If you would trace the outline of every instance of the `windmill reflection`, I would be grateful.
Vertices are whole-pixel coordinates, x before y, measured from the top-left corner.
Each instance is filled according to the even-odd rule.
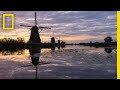
[[[38,75],[37,68],[38,65],[50,64],[52,62],[48,61],[44,61],[40,60],[40,57],[41,49],[29,49],[29,51],[31,59],[31,64],[26,65],[24,66],[20,66],[22,67],[35,66],[36,68],[35,78],[37,79],[38,78],[37,73]]]
[[[60,46],[58,46],[58,50],[60,50]]]
[[[55,46],[52,46],[51,49],[53,52],[55,50]]]

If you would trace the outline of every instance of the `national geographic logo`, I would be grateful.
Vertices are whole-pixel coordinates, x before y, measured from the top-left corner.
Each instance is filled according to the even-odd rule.
[[[5,30],[14,30],[14,14],[3,14],[2,17],[2,29]],[[7,21],[6,17],[7,18],[11,18],[12,19],[8,22]],[[6,27],[6,23],[7,23],[9,23],[10,27]]]

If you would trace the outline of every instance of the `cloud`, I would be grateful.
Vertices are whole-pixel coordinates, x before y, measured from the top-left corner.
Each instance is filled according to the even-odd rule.
[[[44,37],[44,38],[47,37],[47,39],[43,39],[43,41],[48,39],[49,41],[52,34],[54,32],[56,37],[58,37],[60,32],[61,39],[62,38],[68,41],[68,40],[72,42],[77,40],[82,41],[95,40],[101,41],[104,37],[111,36],[115,39],[116,39],[116,33],[115,35],[116,29],[116,11],[37,11],[37,22],[38,26],[44,26],[53,28],[50,30],[44,30],[39,34],[41,34],[41,38]],[[34,11],[1,11],[0,14],[0,22],[2,21],[2,17],[1,17],[3,13],[11,13],[15,14],[15,30],[10,33],[3,30],[0,31],[0,35],[3,36],[8,36],[6,35],[13,37],[11,36],[17,37],[18,36],[22,36],[26,38],[27,41],[29,37],[28,32],[30,30],[23,27],[20,27],[20,24],[30,25],[34,26]],[[84,39],[80,39],[83,38],[83,35],[85,35]],[[81,37],[79,38],[77,39],[77,37]],[[1,26],[0,29],[2,29]]]

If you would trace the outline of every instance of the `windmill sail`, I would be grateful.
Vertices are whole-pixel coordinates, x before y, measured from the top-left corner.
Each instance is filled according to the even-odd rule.
[[[36,11],[35,14],[35,26],[37,26],[36,14]]]

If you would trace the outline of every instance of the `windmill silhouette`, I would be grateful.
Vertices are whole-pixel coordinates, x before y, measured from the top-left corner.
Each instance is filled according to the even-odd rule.
[[[31,29],[31,34],[28,42],[32,44],[40,44],[41,42],[40,35],[38,34],[44,29],[52,29],[48,27],[39,27],[37,26],[37,22],[36,11],[35,13],[35,25],[33,26],[24,25],[20,25],[20,26],[27,27],[31,27],[30,31]],[[40,32],[39,31],[40,29]]]
[[[54,33],[53,31],[53,36],[51,38],[51,44],[54,45],[55,45],[55,40]]]

